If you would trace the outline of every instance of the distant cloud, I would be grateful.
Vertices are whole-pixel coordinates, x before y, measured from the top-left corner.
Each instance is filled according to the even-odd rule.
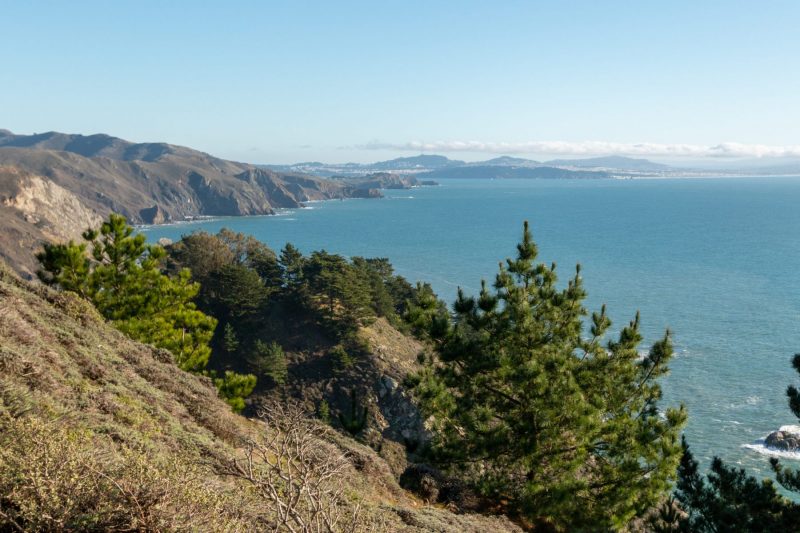
[[[725,143],[713,145],[643,143],[622,143],[598,141],[575,142],[555,141],[506,142],[456,141],[441,141],[431,142],[414,141],[399,144],[372,142],[354,147],[369,150],[395,150],[419,152],[477,152],[495,154],[542,154],[564,156],[590,156],[615,155],[661,157],[704,157],[735,158],[800,157],[800,145],[774,146],[757,144]]]

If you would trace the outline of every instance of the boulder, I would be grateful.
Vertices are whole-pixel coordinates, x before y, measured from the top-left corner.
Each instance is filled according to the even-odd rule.
[[[767,447],[783,451],[796,451],[800,450],[800,434],[799,434],[781,430],[770,433],[765,440],[765,444]]]

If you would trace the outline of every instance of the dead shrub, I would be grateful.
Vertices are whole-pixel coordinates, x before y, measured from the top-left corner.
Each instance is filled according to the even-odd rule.
[[[234,499],[207,485],[208,473],[170,457],[154,457],[126,448],[118,448],[107,439],[95,437],[91,433],[30,417],[13,418],[6,412],[0,412],[0,530],[35,531],[87,530],[122,531],[217,531],[250,529],[253,520],[243,521],[234,505]]]
[[[349,501],[345,493],[346,484],[343,479],[349,467],[348,457],[328,442],[330,428],[308,418],[302,409],[295,403],[283,404],[276,401],[264,405],[259,414],[264,423],[264,430],[258,438],[249,440],[241,457],[234,458],[221,467],[222,473],[248,481],[266,503],[270,514],[274,519],[274,531],[313,533],[355,532],[373,527],[362,515],[360,504]]]

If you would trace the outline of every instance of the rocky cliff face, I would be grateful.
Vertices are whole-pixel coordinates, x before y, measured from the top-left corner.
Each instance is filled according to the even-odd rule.
[[[294,208],[309,200],[380,197],[377,190],[295,173],[282,173],[261,169],[251,165],[223,160],[198,151],[162,143],[136,144],[105,135],[69,135],[52,132],[38,135],[16,135],[4,130],[0,132],[0,199],[0,222],[4,231],[2,255],[21,273],[29,276],[33,265],[33,251],[43,239],[76,238],[80,232],[111,212],[123,214],[132,223],[156,224],[199,216],[227,216],[272,214],[276,208]],[[31,253],[26,255],[17,251],[27,247]]]
[[[86,206],[77,195],[42,176],[23,171],[14,167],[0,166],[0,258],[15,266],[18,272],[29,278],[34,275],[36,267],[34,252],[43,241],[59,241],[78,240],[85,228],[97,226],[102,221],[97,211]]]

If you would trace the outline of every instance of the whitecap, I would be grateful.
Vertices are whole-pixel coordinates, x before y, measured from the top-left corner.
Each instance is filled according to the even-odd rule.
[[[779,450],[765,446],[762,441],[751,444],[745,444],[741,446],[744,447],[762,455],[794,460],[800,460],[800,452],[796,451],[787,451]]]
[[[751,444],[745,444],[741,447],[752,450],[760,454],[769,456],[795,460],[800,460],[800,450],[796,451],[791,451],[781,450],[766,446],[765,443],[766,436],[763,438],[758,440]],[[800,434],[800,425],[784,425],[779,428],[779,431],[794,434]]]

